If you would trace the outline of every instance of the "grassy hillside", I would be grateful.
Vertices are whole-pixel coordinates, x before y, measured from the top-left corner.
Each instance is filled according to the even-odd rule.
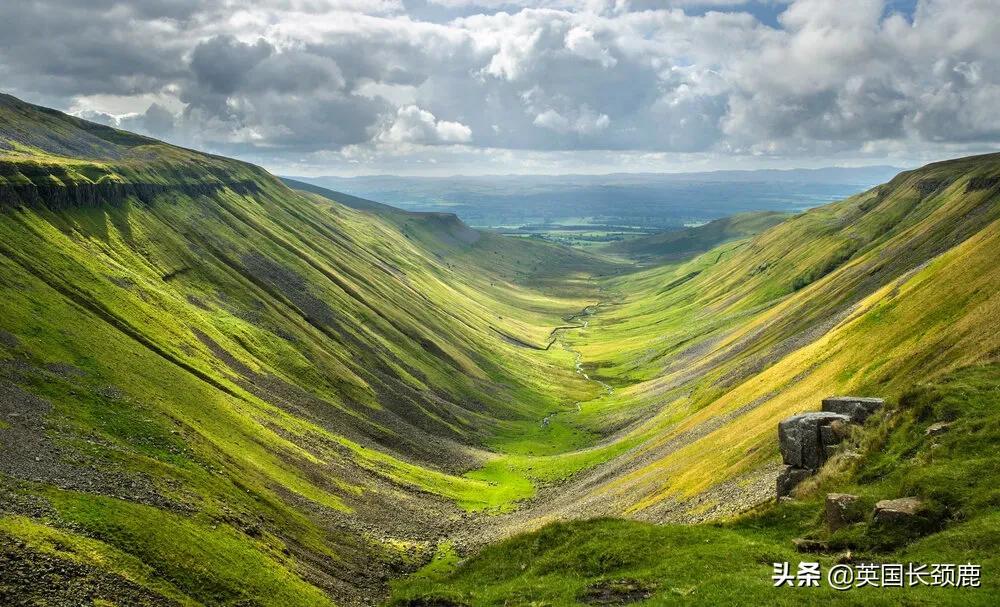
[[[1000,348],[997,320],[999,274],[994,260],[1000,234],[997,176],[1000,172],[1000,156],[988,156],[933,165],[901,175],[892,182],[856,197],[799,215],[752,239],[725,244],[690,261],[609,279],[605,288],[624,295],[619,302],[596,315],[586,331],[573,333],[568,340],[590,364],[591,375],[617,388],[614,395],[590,404],[596,426],[623,428],[616,440],[642,444],[601,473],[599,484],[588,483],[583,509],[610,514],[621,510],[650,518],[699,516],[687,502],[697,495],[702,512],[723,511],[733,506],[723,502],[725,483],[735,478],[768,489],[777,458],[773,429],[779,420],[794,413],[817,408],[823,395],[856,392],[894,398],[922,379],[938,377],[961,366],[992,361]]]
[[[986,566],[996,544],[993,437],[1000,308],[996,255],[1000,242],[1000,155],[931,164],[856,197],[772,224],[774,217],[744,217],[649,243],[649,255],[678,255],[653,267],[637,267],[538,241],[476,232],[448,213],[411,213],[318,188],[294,189],[257,167],[164,144],[0,96],[0,446],[0,603],[172,605],[223,604],[306,605],[375,603],[390,582],[433,561],[394,592],[397,603],[441,595],[473,604],[546,601],[557,605],[618,592],[713,602],[744,595],[771,601],[767,568],[773,555],[790,555],[790,537],[803,534],[877,558],[965,554]],[[864,456],[840,462],[802,490],[798,501],[723,524],[682,527],[613,520],[558,525],[481,550],[483,546],[557,520],[613,516],[662,523],[719,520],[760,506],[772,494],[777,466],[776,423],[836,392],[886,396],[896,414],[875,420],[851,448]],[[885,537],[863,525],[830,537],[816,518],[823,491],[844,488],[871,500],[916,493],[934,505],[936,527],[917,537]],[[735,565],[711,591],[693,576],[723,564],[716,543]],[[954,420],[957,431],[925,441],[924,427],[938,420]]]
[[[750,239],[727,243],[692,260],[605,279],[603,288],[617,296],[592,317],[587,328],[568,335],[569,346],[580,351],[590,376],[608,384],[614,392],[583,404],[575,420],[608,437],[595,447],[553,457],[549,467],[576,465],[579,472],[545,503],[529,508],[512,528],[533,529],[555,520],[621,515],[654,522],[694,523],[728,518],[773,498],[778,463],[776,424],[792,414],[819,408],[822,396],[855,392],[888,398],[894,411],[858,437],[853,456],[833,465],[792,504],[764,508],[755,515],[719,526],[657,527],[621,521],[600,521],[551,526],[491,547],[454,568],[446,557],[397,589],[396,601],[436,596],[474,605],[501,604],[505,595],[562,605],[582,601],[623,579],[632,580],[614,592],[648,594],[659,604],[681,600],[713,604],[746,596],[751,603],[800,602],[770,590],[769,563],[793,557],[791,538],[811,535],[830,543],[820,560],[828,565],[850,548],[861,560],[993,563],[997,541],[995,481],[1000,461],[992,448],[1000,332],[996,251],[1000,249],[1000,156],[992,155],[929,165],[856,197],[804,213]],[[826,491],[856,491],[870,508],[875,500],[917,495],[933,506],[936,526],[912,537],[886,537],[866,523],[828,538],[818,518]],[[981,593],[905,594],[911,602],[992,604],[997,592],[995,576]],[[846,595],[827,598],[848,603],[901,600],[893,594]],[[934,440],[923,433],[935,421],[954,421],[957,430]],[[701,542],[719,546],[723,553],[701,548]]]
[[[628,257],[649,263],[682,260],[696,255],[728,241],[748,238],[758,234],[789,218],[792,214],[779,212],[754,212],[737,214],[729,217],[714,220],[703,225],[653,234],[647,236],[615,242],[604,248],[607,252]]]
[[[143,596],[170,596],[182,602],[227,603],[246,597],[271,605],[307,604],[377,595],[386,575],[420,556],[466,510],[497,509],[535,492],[529,480],[505,484],[463,474],[486,464],[546,415],[589,397],[597,388],[574,373],[571,354],[559,347],[546,349],[552,328],[599,297],[586,275],[593,260],[541,243],[518,243],[468,229],[452,215],[372,214],[289,188],[257,167],[185,150],[2,97],[0,106],[0,283],[5,308],[0,323],[0,439],[6,454],[0,467],[4,537],[20,549],[4,557],[25,562],[24,577],[5,582],[23,593],[39,586],[30,564],[53,557],[79,565],[82,579],[108,578],[117,589],[127,584]]]
[[[967,367],[906,392],[887,415],[870,423],[865,433],[858,433],[847,447],[857,457],[836,459],[815,479],[799,491],[794,502],[766,505],[743,517],[723,523],[692,525],[657,525],[614,518],[557,523],[494,545],[461,562],[448,553],[395,589],[392,604],[487,605],[531,604],[563,605],[627,603],[713,605],[799,605],[820,602],[841,605],[994,605],[1000,592],[1000,579],[993,573],[1000,564],[995,547],[1000,543],[1000,498],[995,481],[1000,471],[1000,460],[993,449],[1000,439],[1000,364]],[[775,588],[771,579],[774,562],[790,562],[793,572],[800,561],[820,562],[823,575],[836,563],[974,563],[982,566],[981,588],[932,587],[831,589],[825,580],[819,588]],[[916,495],[926,498],[937,515],[930,530],[908,531],[875,525],[868,519],[832,533],[824,522],[823,499],[827,492],[849,492],[859,495],[867,512],[877,500]],[[794,550],[792,538],[809,538],[827,545],[821,553],[803,554]],[[948,433],[928,437],[927,430],[936,420],[951,420]]]

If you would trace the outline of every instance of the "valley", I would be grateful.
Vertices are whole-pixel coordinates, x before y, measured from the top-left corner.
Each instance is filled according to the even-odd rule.
[[[799,560],[791,540],[805,537],[823,544],[815,558],[827,566],[842,559],[978,562],[988,571],[997,567],[998,384],[1000,380],[1000,154],[933,163],[849,198],[798,213],[747,213],[680,230],[580,248],[472,229],[450,213],[408,211],[311,185],[279,180],[257,166],[178,147],[0,96],[0,539],[0,602],[20,604],[237,605],[430,605],[731,603],[747,597],[758,603],[791,604],[798,598],[770,584],[772,562]],[[789,500],[775,503],[778,422],[834,394],[878,395],[889,403]],[[869,509],[878,500],[919,495],[935,514],[932,529],[887,531],[868,521],[833,532],[823,525],[824,495],[855,492]],[[987,575],[981,588],[840,592],[807,588],[811,599],[840,603],[992,604],[999,581]],[[935,422],[952,424],[941,436],[927,432]]]

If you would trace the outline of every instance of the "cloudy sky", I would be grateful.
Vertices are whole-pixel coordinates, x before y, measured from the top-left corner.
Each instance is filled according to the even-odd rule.
[[[873,164],[908,164],[1000,148],[1000,0],[257,0],[34,0],[0,5],[0,89],[24,99],[189,146],[240,157],[286,174],[436,174],[609,172]]]

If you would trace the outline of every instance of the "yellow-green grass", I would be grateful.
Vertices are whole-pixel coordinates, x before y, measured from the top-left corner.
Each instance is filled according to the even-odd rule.
[[[796,216],[752,238],[730,241],[686,260],[643,270],[548,243],[473,232],[451,215],[349,208],[330,196],[292,191],[258,167],[186,150],[34,108],[0,97],[0,176],[0,295],[0,359],[15,370],[2,377],[52,404],[43,436],[82,460],[97,476],[109,470],[148,481],[149,489],[192,519],[142,497],[76,493],[49,483],[1,476],[2,490],[52,505],[58,521],[4,517],[3,531],[43,550],[52,537],[79,549],[59,557],[85,559],[163,594],[209,603],[232,602],[249,593],[319,598],[317,561],[356,576],[385,561],[397,572],[418,559],[400,547],[426,546],[421,528],[359,534],[351,522],[422,512],[512,512],[543,484],[563,481],[605,462],[625,471],[587,489],[617,514],[641,514],[667,500],[683,500],[776,460],[774,424],[789,414],[818,407],[821,396],[856,391],[896,399],[916,381],[996,358],[998,210],[992,181],[1000,172],[995,156],[933,165],[861,195]],[[681,529],[636,531],[608,523],[627,545],[686,546]],[[555,603],[578,591],[585,579],[548,572],[530,583],[551,583]],[[701,528],[691,536],[740,550],[741,529]],[[17,441],[9,421],[0,430],[0,444]],[[498,586],[479,598],[489,603],[514,586]],[[786,528],[766,533],[785,550]],[[251,535],[239,523],[259,520],[260,531]],[[157,564],[153,576],[130,560]]]
[[[611,519],[556,523],[486,548],[463,560],[446,551],[420,571],[395,585],[391,603],[401,605],[443,601],[476,607],[509,603],[571,605],[585,603],[591,588],[643,589],[648,595],[647,605],[693,604],[798,605],[819,602],[848,605],[992,605],[1000,591],[996,546],[1000,540],[1000,497],[995,481],[1000,465],[997,454],[1000,364],[970,366],[945,375],[939,381],[910,388],[890,408],[892,415],[873,420],[849,440],[861,458],[837,460],[804,488],[792,503],[767,504],[745,516],[723,523],[688,525],[659,525]],[[843,563],[921,563],[974,564],[981,566],[980,587],[855,588],[845,591],[833,590],[824,575],[833,565]],[[887,526],[873,524],[869,512],[876,500],[918,495],[936,515],[929,527]],[[832,532],[824,521],[824,497],[827,492],[847,492],[859,495],[866,513],[860,522]],[[789,562],[793,575],[801,561],[819,562],[824,576],[818,588],[773,586],[773,563]],[[792,538],[807,538],[827,544],[822,553],[796,553]],[[945,434],[928,437],[927,428],[940,419],[953,424]]]

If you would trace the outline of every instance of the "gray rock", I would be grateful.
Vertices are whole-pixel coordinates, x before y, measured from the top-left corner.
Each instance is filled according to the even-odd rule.
[[[826,412],[838,413],[850,417],[851,421],[859,424],[863,423],[872,414],[884,405],[884,400],[880,398],[848,396],[832,396],[822,400],[822,410]]]
[[[851,418],[842,414],[827,412],[811,412],[794,416],[779,422],[779,446],[783,460],[786,465],[814,470],[818,469],[826,459],[825,446],[821,434],[821,427],[829,426],[834,422],[848,423]]]
[[[920,498],[914,497],[905,497],[891,500],[882,500],[876,503],[873,514],[873,521],[877,523],[891,523],[906,522],[919,516],[925,508],[925,504]]]
[[[831,493],[826,495],[825,508],[825,519],[829,529],[833,531],[863,520],[864,514],[861,498],[857,495],[838,493]]]
[[[841,420],[834,420],[828,424],[820,427],[820,432],[821,442],[825,445],[836,445],[843,441],[848,436],[849,430],[849,425]]]
[[[784,466],[777,477],[776,486],[776,493],[779,500],[784,497],[788,496],[797,485],[813,474],[813,470],[790,466]]]
[[[949,430],[952,423],[948,422],[938,422],[928,427],[925,431],[925,435],[930,436],[937,436],[946,432]]]

